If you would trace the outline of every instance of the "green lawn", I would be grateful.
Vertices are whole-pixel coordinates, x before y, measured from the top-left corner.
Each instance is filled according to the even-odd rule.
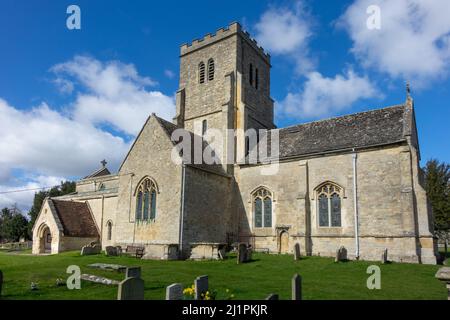
[[[50,256],[35,256],[0,252],[0,268],[4,275],[2,299],[116,299],[117,287],[90,283],[82,281],[81,290],[69,290],[64,286],[58,287],[54,284],[57,278],[67,279],[66,268],[70,265],[78,265],[83,273],[95,274],[118,280],[123,279],[124,274],[87,268],[87,265],[95,262],[112,263],[142,267],[142,276],[145,281],[145,299],[165,299],[165,287],[177,281],[188,287],[198,275],[208,274],[210,287],[224,296],[225,290],[229,289],[235,295],[235,299],[264,299],[269,293],[278,293],[281,299],[290,299],[290,282],[293,274],[298,273],[303,277],[303,299],[447,299],[447,289],[434,276],[439,266],[394,263],[382,265],[377,262],[348,262],[334,263],[333,259],[320,257],[305,257],[300,261],[294,261],[291,255],[276,255],[254,254],[254,262],[238,265],[233,257],[224,261],[156,261],[140,260],[128,257],[107,257],[103,255],[89,256],[80,256],[78,251]],[[367,267],[373,264],[379,265],[381,269],[381,290],[370,290],[366,288]],[[30,291],[31,282],[38,283],[39,291]]]

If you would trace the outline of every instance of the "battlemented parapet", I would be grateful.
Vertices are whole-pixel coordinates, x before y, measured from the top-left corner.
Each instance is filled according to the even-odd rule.
[[[181,57],[199,49],[217,42],[232,36],[238,34],[252,46],[263,58],[270,65],[270,54],[266,53],[264,49],[258,45],[257,41],[253,38],[252,38],[248,32],[243,30],[241,26],[238,22],[233,22],[227,27],[218,29],[215,34],[208,33],[202,38],[193,40],[191,43],[186,43],[180,46],[180,51]]]

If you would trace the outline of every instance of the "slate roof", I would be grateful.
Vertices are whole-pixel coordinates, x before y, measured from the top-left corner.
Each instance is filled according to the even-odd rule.
[[[91,174],[83,178],[83,179],[87,179],[97,177],[109,175],[112,173],[105,167],[102,167]]]
[[[409,110],[404,104],[395,106],[318,121],[293,126],[279,129],[280,153],[280,158],[292,157],[313,154],[323,153],[354,148],[363,148],[397,143],[406,140],[405,135],[410,131]],[[270,148],[270,136],[267,142]]]
[[[99,233],[94,221],[92,214],[89,207],[85,202],[65,201],[50,199],[52,202],[63,228],[64,235],[70,237],[93,237],[91,238],[99,237]]]
[[[195,167],[200,169],[209,171],[223,175],[227,175],[223,168],[220,164],[214,164],[212,165],[204,163],[198,164],[190,163],[189,166]],[[184,129],[179,127],[172,123],[165,120],[165,119],[155,116],[156,118],[168,135],[170,139],[173,132],[177,129]],[[191,144],[192,148],[191,155],[192,157],[191,162],[195,161],[193,158],[194,152],[194,137],[201,139],[201,137],[197,136],[193,133],[189,131],[187,131],[191,136]],[[203,141],[203,150],[209,146],[207,142]],[[171,140],[175,146],[178,142]]]

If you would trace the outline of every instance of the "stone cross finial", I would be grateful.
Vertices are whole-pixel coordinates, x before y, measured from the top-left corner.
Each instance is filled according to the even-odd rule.
[[[103,168],[106,167],[107,162],[105,159],[100,162],[102,164]]]
[[[411,94],[410,86],[410,82],[408,81],[407,80],[406,85],[407,99],[410,99],[411,97],[410,92]]]

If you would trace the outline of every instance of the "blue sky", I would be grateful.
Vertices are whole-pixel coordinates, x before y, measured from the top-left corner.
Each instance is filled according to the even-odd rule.
[[[3,0],[0,13],[0,153],[0,192],[52,185],[65,178],[77,178],[96,169],[103,158],[108,160],[112,169],[116,169],[148,114],[154,112],[169,119],[173,114],[174,94],[178,86],[179,46],[236,21],[240,22],[272,56],[271,93],[276,102],[276,121],[278,127],[402,103],[405,99],[405,81],[410,80],[415,105],[423,163],[431,157],[450,162],[448,143],[450,111],[449,107],[450,27],[450,2],[446,0],[427,1],[409,0],[388,1],[384,0],[312,1],[144,1],[45,1]],[[24,209],[28,206],[33,192],[0,194],[0,207],[17,203]],[[81,30],[68,30],[66,26],[66,9],[73,3],[81,8]],[[374,4],[380,8],[381,29],[369,30],[366,25],[368,6]]]

